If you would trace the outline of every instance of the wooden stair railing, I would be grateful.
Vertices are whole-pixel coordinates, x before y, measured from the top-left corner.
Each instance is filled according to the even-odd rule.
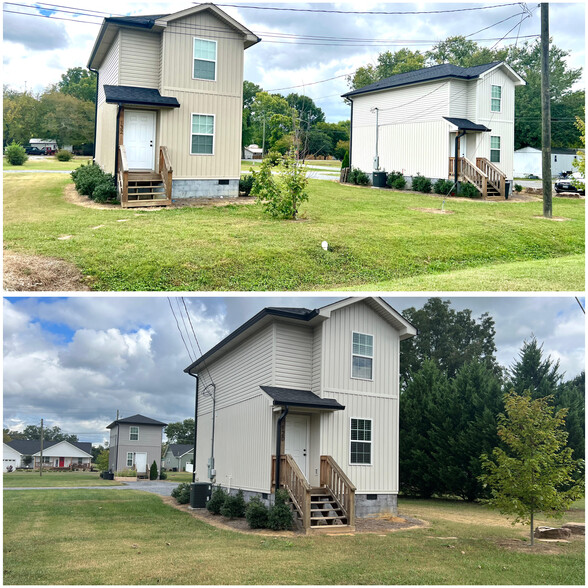
[[[159,161],[159,172],[165,188],[166,196],[167,200],[171,203],[172,191],[172,179],[173,171],[167,147],[163,146],[160,146]]]
[[[304,530],[310,529],[311,500],[311,487],[291,455],[280,455],[280,486],[287,490],[292,502],[300,517]],[[272,455],[272,480],[275,480],[275,467],[276,457]]]
[[[332,457],[327,455],[320,456],[320,485],[328,490],[338,502],[342,508],[347,518],[348,524],[351,528],[355,526],[355,492],[356,488]]]
[[[488,176],[488,183],[493,186],[502,198],[505,198],[506,194],[506,175],[492,163],[488,159],[479,157],[481,158],[476,158],[476,166]]]
[[[119,145],[118,162],[118,176],[117,181],[119,194],[122,208],[127,208],[128,204],[128,180],[129,170],[126,153],[126,149],[124,145]]]
[[[458,178],[464,179],[474,185],[482,195],[484,197],[486,197],[488,192],[488,175],[480,169],[471,161],[464,157],[460,157],[458,160],[458,165],[457,170],[458,174]],[[449,177],[452,178],[455,174],[455,157],[449,157]]]

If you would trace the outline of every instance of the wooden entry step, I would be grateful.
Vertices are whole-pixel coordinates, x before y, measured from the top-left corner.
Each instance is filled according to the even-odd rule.
[[[134,181],[161,181],[161,175],[153,171],[146,170],[144,171],[129,171],[128,178],[129,182]]]

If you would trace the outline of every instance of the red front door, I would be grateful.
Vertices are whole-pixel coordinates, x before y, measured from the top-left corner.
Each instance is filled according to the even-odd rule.
[[[59,459],[59,467],[64,467],[64,459],[65,458],[61,457]]]

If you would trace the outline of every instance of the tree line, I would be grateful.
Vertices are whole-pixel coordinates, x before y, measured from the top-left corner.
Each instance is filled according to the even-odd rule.
[[[55,139],[60,147],[69,145],[85,154],[91,154],[93,150],[95,119],[96,75],[88,70],[79,67],[68,69],[59,82],[48,87],[41,93],[36,95],[29,91],[17,91],[7,86],[3,86],[3,140],[4,146],[14,142],[24,145],[28,144],[31,138]]]

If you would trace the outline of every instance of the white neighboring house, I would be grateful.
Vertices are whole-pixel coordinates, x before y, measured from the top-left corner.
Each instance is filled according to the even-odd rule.
[[[400,342],[415,335],[417,330],[381,298],[348,298],[315,310],[300,308],[265,308],[183,371],[199,378],[196,475],[199,480],[209,479],[226,488],[236,489],[268,499],[278,476],[280,485],[288,490],[304,528],[333,523],[354,526],[355,511],[359,516],[396,511],[398,488],[398,423]],[[281,471],[276,473],[276,454]]]
[[[92,444],[88,442],[49,441],[45,441],[43,445],[43,462],[44,466],[59,468],[69,468],[72,464],[87,467],[91,466],[92,455],[91,452]],[[7,445],[11,450],[11,455],[18,454],[17,462],[17,467],[26,467],[39,468],[41,460],[41,447],[40,440],[14,440],[4,444],[5,448],[5,456]],[[24,462],[25,456],[31,456],[32,460],[28,466]]]
[[[528,146],[514,151],[514,177],[525,177],[531,174],[542,178],[542,150]],[[563,172],[575,172],[573,162],[577,160],[578,153],[578,149],[555,148],[551,148],[551,166],[552,176],[557,176]]]
[[[57,151],[58,149],[58,143],[54,140],[45,139],[31,138],[29,143],[32,147],[36,147],[42,150],[47,149]]]
[[[22,456],[19,452],[5,443],[3,443],[3,472],[7,472],[7,471],[10,466],[14,470],[21,465],[21,460]]]
[[[255,159],[262,159],[263,155],[263,150],[257,144],[252,144],[247,147],[244,147],[244,159],[250,160]]]
[[[396,75],[343,95],[351,104],[351,124],[350,165],[368,173],[381,170],[388,172],[397,171],[410,178],[418,174],[434,179],[454,179],[454,161],[457,148],[459,180],[472,182],[483,196],[496,195],[505,196],[506,182],[513,179],[515,87],[525,84],[524,80],[504,62],[494,62],[474,67],[464,68],[449,64],[444,64]],[[376,162],[376,149],[379,158]]]

